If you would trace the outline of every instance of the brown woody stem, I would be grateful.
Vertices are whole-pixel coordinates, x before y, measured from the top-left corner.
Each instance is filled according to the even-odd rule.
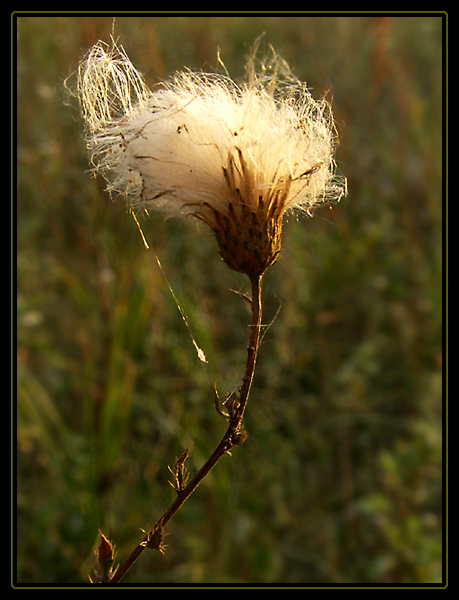
[[[242,429],[242,422],[254,374],[259,345],[262,315],[261,292],[261,275],[250,276],[252,291],[251,299],[252,319],[250,328],[247,352],[246,368],[238,392],[229,396],[226,401],[228,428],[213,452],[198,472],[178,494],[174,500],[153,527],[145,536],[125,561],[119,567],[111,578],[110,583],[118,583],[124,576],[142,553],[146,547],[155,547],[150,543],[155,532],[162,533],[163,529],[224,454],[228,454],[231,448],[242,443],[246,436]]]

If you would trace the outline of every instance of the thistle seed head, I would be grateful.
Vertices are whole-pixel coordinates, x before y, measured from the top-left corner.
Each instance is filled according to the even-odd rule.
[[[272,56],[263,62],[257,62],[255,52],[248,62],[246,83],[238,85],[225,75],[198,73],[187,71],[179,72],[170,80],[150,90],[123,50],[114,43],[111,48],[100,42],[89,51],[78,70],[78,92],[88,131],[87,143],[94,170],[102,173],[107,180],[109,193],[126,197],[131,206],[162,211],[167,216],[192,217],[209,225],[215,233],[223,259],[231,269],[253,275],[260,275],[277,260],[281,247],[282,222],[284,214],[290,211],[302,211],[310,214],[318,206],[331,201],[338,201],[345,192],[345,178],[335,176],[334,155],[337,139],[330,105],[324,100],[315,101],[308,88],[294,77],[285,62],[272,51]]]

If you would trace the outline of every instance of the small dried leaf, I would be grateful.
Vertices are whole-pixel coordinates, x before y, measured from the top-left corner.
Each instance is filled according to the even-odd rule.
[[[105,583],[109,582],[113,574],[112,567],[113,567],[115,552],[115,547],[99,530],[100,538],[100,542],[96,551],[97,559],[97,566],[95,574],[95,582],[100,583]]]
[[[184,465],[186,460],[190,453],[188,447],[182,454],[181,456],[176,459],[173,471],[169,466],[168,468],[170,472],[174,475],[174,482],[169,482],[179,494],[186,486],[188,480],[189,474],[187,470]]]

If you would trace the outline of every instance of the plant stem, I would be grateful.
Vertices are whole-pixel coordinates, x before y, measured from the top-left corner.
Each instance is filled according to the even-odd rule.
[[[228,454],[231,448],[242,443],[246,436],[242,429],[242,422],[250,391],[255,369],[259,346],[262,315],[261,290],[261,283],[262,275],[250,277],[252,291],[251,300],[252,318],[250,327],[245,371],[236,397],[229,396],[226,401],[229,413],[227,415],[229,425],[221,440],[211,455],[196,474],[183,489],[179,492],[174,500],[149,532],[137,546],[125,561],[120,565],[111,578],[110,583],[116,583],[121,580],[144,550],[155,532],[160,532],[161,536],[163,528],[167,524],[224,454]],[[160,549],[159,545],[151,546],[153,548]]]

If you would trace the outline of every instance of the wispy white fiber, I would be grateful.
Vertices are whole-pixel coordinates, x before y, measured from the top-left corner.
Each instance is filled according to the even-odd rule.
[[[125,196],[134,207],[159,210],[170,216],[193,216],[215,227],[216,214],[226,214],[230,211],[270,211],[278,217],[294,209],[310,213],[317,205],[339,200],[345,192],[345,179],[335,175],[334,156],[337,140],[331,109],[326,100],[315,100],[306,86],[294,77],[285,62],[273,52],[268,60],[258,62],[254,55],[248,62],[246,81],[238,86],[226,75],[187,71],[179,72],[170,80],[150,90],[121,47],[113,43],[111,47],[100,42],[88,52],[78,70],[78,93],[87,128],[87,143],[93,167],[107,179],[109,191],[116,196]],[[280,197],[283,202],[274,208]]]

